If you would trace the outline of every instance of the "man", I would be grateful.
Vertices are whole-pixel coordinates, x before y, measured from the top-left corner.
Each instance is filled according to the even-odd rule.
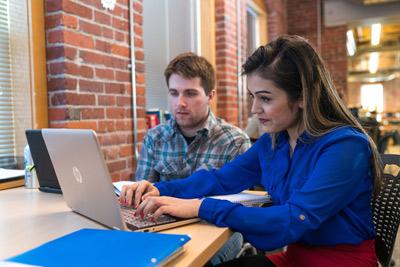
[[[210,109],[210,104],[215,95],[215,74],[212,65],[204,58],[191,53],[185,53],[178,56],[170,62],[164,73],[168,89],[168,98],[170,109],[173,117],[165,123],[149,130],[146,136],[140,153],[140,157],[135,176],[136,182],[143,179],[153,182],[163,181],[188,177],[195,171],[199,169],[205,169],[220,168],[226,163],[245,151],[250,147],[250,141],[247,135],[238,128],[214,116]],[[209,262],[214,265],[234,258],[241,248],[243,241],[242,234],[235,233]]]
[[[210,109],[210,104],[215,95],[215,76],[213,67],[207,60],[192,53],[185,53],[178,56],[170,62],[164,73],[168,89],[168,99],[172,117],[169,121],[149,130],[146,136],[141,150],[140,157],[135,176],[136,181],[144,179],[154,182],[189,177],[195,170],[218,168],[248,149],[250,145],[249,137],[238,128],[214,116]]]

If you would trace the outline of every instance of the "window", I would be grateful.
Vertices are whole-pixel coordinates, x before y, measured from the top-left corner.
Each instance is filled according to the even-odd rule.
[[[199,24],[200,14],[199,0],[190,1],[184,0],[167,1],[151,0],[143,1],[143,34],[145,59],[146,99],[146,109],[160,109],[164,111],[168,109],[167,100],[167,92],[168,92],[163,73],[169,61],[179,54],[184,52],[191,51],[200,54],[200,33]]]
[[[363,109],[370,112],[373,111],[381,113],[383,110],[383,88],[382,84],[367,84],[361,86],[361,104]]]
[[[28,6],[27,2],[15,0],[0,0],[0,167],[9,167],[13,168],[17,167],[18,159],[23,155],[23,149],[26,144],[24,129],[32,128],[31,75],[30,45],[28,18]]]
[[[247,28],[247,56],[251,55],[258,46],[260,46],[260,31],[259,26],[260,22],[259,21],[259,16],[255,9],[249,6],[248,6],[246,10],[247,24],[246,22]]]

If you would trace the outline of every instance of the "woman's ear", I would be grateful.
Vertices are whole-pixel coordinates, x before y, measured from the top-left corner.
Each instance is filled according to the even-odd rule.
[[[304,107],[304,103],[303,98],[302,98],[298,100],[298,104],[299,108],[303,109]]]

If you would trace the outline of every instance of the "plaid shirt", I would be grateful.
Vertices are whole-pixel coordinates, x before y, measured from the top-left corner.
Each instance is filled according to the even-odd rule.
[[[230,161],[250,147],[250,141],[247,135],[240,129],[216,117],[210,112],[208,120],[205,127],[197,132],[194,140],[188,145],[185,139],[181,133],[173,117],[169,121],[164,124],[159,125],[149,130],[146,136],[140,152],[140,157],[135,176],[136,181],[145,179],[151,182],[164,181],[175,179],[188,177],[195,171],[201,169],[210,169],[222,167],[225,163]]]

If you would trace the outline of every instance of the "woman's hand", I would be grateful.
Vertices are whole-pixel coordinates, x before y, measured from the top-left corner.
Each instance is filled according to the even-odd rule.
[[[150,196],[159,196],[160,194],[159,190],[151,183],[145,180],[141,180],[143,181],[132,183],[134,184],[128,185],[124,185],[122,188],[120,198],[120,202],[125,204],[128,208],[132,203],[135,209],[136,208],[137,208],[141,202],[142,201],[147,197]]]
[[[142,203],[138,207],[136,212],[136,216],[141,214],[145,215],[153,212],[153,219],[156,220],[159,216],[163,214],[167,214],[173,216],[183,218],[189,218],[198,217],[199,210],[202,200],[196,199],[182,199],[171,197],[161,196],[163,197],[156,197],[148,195],[143,198]]]

